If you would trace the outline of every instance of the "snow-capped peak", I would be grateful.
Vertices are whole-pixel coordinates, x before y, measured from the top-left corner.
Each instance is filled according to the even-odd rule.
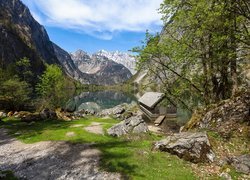
[[[119,51],[109,52],[105,50],[101,50],[97,52],[96,55],[101,56],[103,56],[115,62],[123,65],[128,68],[131,72],[133,74],[137,73],[136,72],[135,68],[136,66],[136,61],[135,57],[134,57],[131,55],[127,53],[121,52]]]

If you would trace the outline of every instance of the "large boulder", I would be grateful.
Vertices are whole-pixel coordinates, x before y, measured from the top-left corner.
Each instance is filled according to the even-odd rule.
[[[157,142],[155,143],[154,148],[159,150],[168,152],[186,160],[189,161],[196,163],[203,162],[213,162],[215,157],[215,155],[211,148],[211,146],[208,139],[207,134],[202,132],[193,133],[189,132],[182,132],[184,133],[180,133],[169,136],[165,139]]]
[[[238,96],[221,102],[218,104],[213,105],[200,111],[196,111],[193,115],[189,122],[187,123],[183,129],[183,131],[187,131],[191,129],[198,128],[203,128],[215,130],[219,132],[224,133],[231,132],[232,130],[236,130],[240,127],[238,127],[239,123],[246,123],[250,124],[250,92],[245,92]]]
[[[120,105],[119,105],[109,109],[106,109],[100,112],[99,115],[102,116],[106,116],[110,115],[118,117],[125,112],[125,108],[126,104],[122,104]]]
[[[40,117],[43,119],[57,119],[57,115],[56,112],[51,110],[47,108],[43,109],[40,113]]]
[[[236,170],[243,173],[248,174],[250,174],[250,154],[246,154],[246,155],[237,156],[237,157],[230,158],[230,164],[235,167]]]
[[[139,133],[143,133],[148,132],[148,128],[147,125],[142,118],[142,117],[138,115],[139,116],[134,116],[127,119],[115,125],[109,129],[108,130],[108,134],[112,136],[119,136],[117,137],[127,134],[134,133],[138,134]]]

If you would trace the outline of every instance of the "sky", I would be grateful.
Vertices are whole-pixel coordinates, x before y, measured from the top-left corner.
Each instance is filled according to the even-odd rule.
[[[118,50],[124,52],[126,52],[136,46],[140,46],[145,37],[146,30],[152,33],[160,32],[162,25],[161,16],[158,12],[162,0],[22,0],[23,3],[28,6],[33,16],[39,23],[45,27],[49,35],[50,39],[68,52],[73,52],[79,49],[81,49],[89,53],[93,53],[102,49],[110,51]]]

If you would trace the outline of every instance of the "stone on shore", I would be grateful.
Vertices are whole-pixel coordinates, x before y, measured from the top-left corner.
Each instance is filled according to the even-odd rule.
[[[99,115],[102,116],[109,116],[109,115],[118,117],[125,112],[125,104],[120,104],[122,105],[115,106],[114,108],[106,109],[100,112]]]
[[[184,133],[180,133],[169,136],[165,139],[157,142],[155,143],[154,148],[159,150],[161,151],[165,151],[178,156],[179,157],[184,159],[185,160],[190,161],[195,163],[204,162],[213,162],[215,157],[215,155],[211,148],[211,146],[208,139],[207,134],[202,132],[193,133],[189,132],[182,132]]]
[[[239,172],[245,173],[246,174],[250,174],[250,154],[247,154],[243,155],[231,158],[230,160],[230,164],[235,167],[235,169]]]
[[[135,134],[148,132],[149,131],[147,125],[144,121],[140,115],[138,115],[129,118],[115,125],[109,129],[108,130],[108,134],[112,136],[116,136],[118,137],[126,134],[135,133]]]

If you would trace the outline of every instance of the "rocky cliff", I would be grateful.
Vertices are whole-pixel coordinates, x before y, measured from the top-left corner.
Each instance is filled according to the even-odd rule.
[[[76,80],[82,83],[83,84],[87,84],[91,83],[91,78],[90,76],[86,74],[81,72],[75,64],[71,58],[70,54],[55,44],[53,43],[54,50],[57,57],[60,62],[60,63],[63,67],[67,75]]]
[[[113,61],[104,56],[98,54],[98,53],[92,55],[88,55],[85,51],[79,50],[74,53],[71,54],[71,57],[75,64],[81,71],[82,73],[90,75],[88,76],[89,78],[90,84],[111,85],[121,83],[129,79],[132,75],[130,71],[124,66]]]
[[[57,64],[62,67],[63,71],[70,77],[75,79],[83,83],[89,83],[89,77],[87,76],[78,69],[73,62],[69,54],[61,48],[55,44],[51,42],[46,31],[44,27],[39,24],[32,16],[28,8],[19,0],[7,0],[9,1],[0,0],[0,56],[0,68],[6,68],[22,58],[26,57],[30,60],[33,73],[36,77],[42,73],[45,69],[45,64]]]
[[[96,53],[96,54],[100,56],[105,57],[119,64],[121,64],[125,66],[125,67],[129,69],[130,72],[134,75],[136,72],[136,61],[135,57],[134,57],[131,55],[127,53],[119,52],[121,51],[110,52],[103,50],[100,51]]]
[[[59,64],[59,62],[55,55],[52,43],[51,43],[49,38],[44,27],[39,24],[32,16],[28,8],[19,0],[0,0],[0,45],[0,51],[1,57],[0,59],[2,67],[5,67],[10,64],[16,61],[25,56],[29,58],[31,62],[34,72],[41,72],[44,68],[44,63],[52,64],[55,63]]]

